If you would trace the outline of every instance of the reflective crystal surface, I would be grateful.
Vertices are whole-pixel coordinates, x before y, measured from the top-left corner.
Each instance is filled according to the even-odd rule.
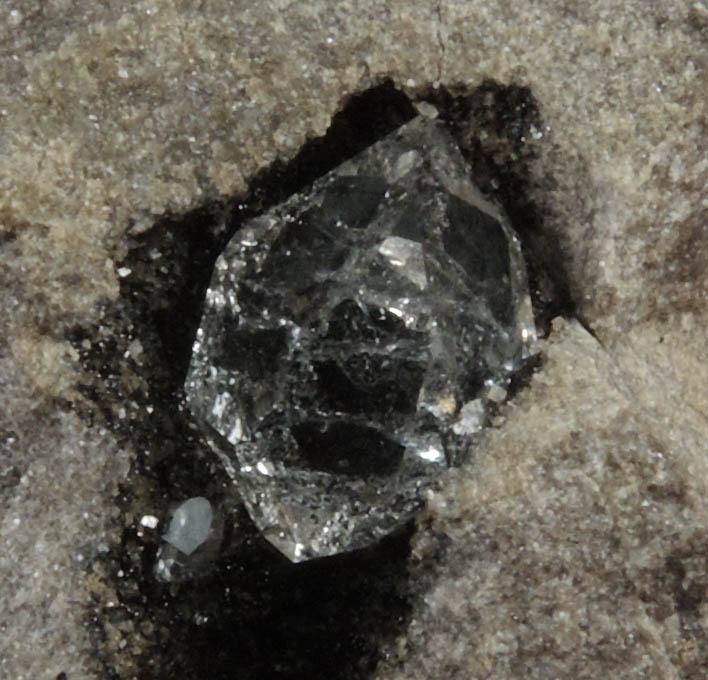
[[[242,494],[252,518],[266,537],[294,562],[370,545],[409,518],[421,503],[421,490],[468,446],[471,437],[484,426],[488,404],[499,399],[514,372],[534,349],[535,332],[520,245],[501,209],[484,198],[469,179],[464,160],[443,124],[420,116],[273,209],[245,224],[219,257],[207,295],[185,388],[192,411],[229,441],[234,452],[221,455]]]

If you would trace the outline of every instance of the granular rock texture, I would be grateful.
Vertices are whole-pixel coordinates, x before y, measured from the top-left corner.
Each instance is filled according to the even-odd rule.
[[[691,413],[691,405],[682,399],[652,404],[650,393],[628,390],[623,369],[578,323],[557,324],[546,348],[546,364],[523,397],[505,411],[506,421],[486,439],[474,469],[456,470],[429,500],[428,511],[414,544],[413,580],[426,582],[405,638],[378,678],[546,678],[551,677],[698,678],[706,676],[707,577],[703,566],[708,552],[708,462],[700,444],[708,433],[706,419]],[[536,431],[545,412],[554,414],[542,436]],[[675,408],[682,413],[672,421],[666,416]]]
[[[404,673],[446,678],[453,672],[503,677],[554,676],[702,677],[708,660],[704,617],[703,468],[708,375],[706,349],[708,162],[706,152],[708,10],[703,2],[481,2],[245,3],[162,0],[132,3],[17,0],[0,8],[0,229],[2,444],[0,467],[0,603],[6,615],[0,649],[0,675],[13,678],[87,677],[99,654],[128,669],[144,648],[128,624],[111,627],[91,651],[82,615],[105,610],[116,597],[106,583],[71,560],[77,549],[133,522],[128,512],[116,517],[116,488],[143,489],[128,465],[145,451],[128,427],[101,435],[105,422],[140,413],[142,432],[160,431],[165,447],[180,453],[185,443],[169,428],[154,427],[140,394],[166,388],[147,379],[164,347],[134,338],[142,329],[131,304],[154,311],[174,297],[175,267],[166,255],[198,231],[150,230],[157,216],[167,217],[246,190],[247,182],[278,159],[291,158],[308,138],[322,134],[347,97],[387,77],[412,95],[453,96],[461,141],[502,201],[517,201],[516,228],[598,342],[571,330],[548,347],[549,359],[473,466],[457,473],[441,498],[456,499],[458,520],[444,519],[442,501],[431,503],[432,530],[420,527],[417,550],[443,532],[452,545],[416,568],[420,599],[411,624]],[[145,241],[157,274],[145,286],[124,262]],[[455,635],[455,611],[462,617],[480,612],[480,624]],[[154,501],[135,494],[135,512],[154,511]],[[422,637],[422,622],[442,643],[437,647]],[[427,653],[439,659],[443,646],[446,662],[424,667]],[[208,260],[196,246],[190,252],[194,262]],[[167,366],[152,372],[169,380]]]
[[[58,408],[29,382],[34,376],[19,369],[8,341],[9,325],[4,317],[0,322],[0,388],[3,400],[0,418],[0,597],[3,613],[0,625],[0,676],[7,678],[52,678],[65,671],[72,677],[91,677],[101,669],[95,662],[95,646],[87,619],[88,612],[100,616],[113,594],[109,585],[98,586],[106,600],[99,604],[93,601],[91,582],[101,583],[99,560],[120,537],[113,526],[119,511],[113,504],[120,480],[125,478],[129,467],[128,454],[117,445],[114,437],[102,428],[91,428],[74,414]],[[59,359],[48,342],[34,346],[32,356],[37,363],[47,362],[44,375],[51,376]]]

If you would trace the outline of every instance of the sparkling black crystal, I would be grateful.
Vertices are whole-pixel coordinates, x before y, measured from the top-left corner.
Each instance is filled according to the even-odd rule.
[[[484,423],[487,401],[499,398],[515,370],[534,349],[535,334],[523,260],[517,239],[500,208],[483,197],[469,179],[464,160],[442,123],[421,116],[315,182],[313,186],[244,225],[217,260],[185,385],[191,410],[234,446],[226,463],[257,526],[276,547],[296,561],[362,547],[375,541],[409,518],[421,502],[421,493],[432,477],[454,460]]]

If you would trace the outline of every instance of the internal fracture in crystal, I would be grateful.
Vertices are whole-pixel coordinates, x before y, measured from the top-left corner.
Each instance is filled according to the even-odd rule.
[[[185,386],[192,412],[228,440],[233,452],[221,455],[253,519],[265,537],[294,562],[367,546],[407,521],[420,505],[422,492],[432,479],[469,449],[471,437],[484,426],[487,406],[505,390],[513,373],[534,350],[536,338],[521,247],[504,213],[475,188],[461,154],[442,122],[420,117],[405,125],[268,212],[246,223],[219,256],[207,295]]]

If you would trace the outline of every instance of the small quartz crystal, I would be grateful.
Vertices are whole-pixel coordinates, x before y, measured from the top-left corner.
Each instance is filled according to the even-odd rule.
[[[193,497],[182,503],[174,512],[167,533],[162,537],[166,542],[172,545],[186,555],[190,555],[202,544],[207,540],[212,523],[213,517],[212,507],[208,500],[202,497]]]
[[[210,502],[204,497],[198,496],[187,499],[174,509],[166,532],[162,537],[163,541],[158,550],[155,574],[159,580],[167,582],[176,582],[188,580],[202,573],[206,573],[210,570],[221,544],[223,532],[223,521]],[[150,525],[156,522],[157,518],[150,516]],[[141,520],[143,526],[148,526]]]
[[[471,437],[484,426],[491,394],[504,394],[512,375],[535,349],[535,330],[520,244],[502,210],[483,196],[469,179],[469,170],[443,123],[419,116],[270,211],[243,224],[219,258],[208,290],[185,387],[192,413],[221,434],[233,449],[222,457],[252,517],[264,536],[294,562],[370,545],[409,519],[420,505],[422,491],[434,477],[469,450]]]

